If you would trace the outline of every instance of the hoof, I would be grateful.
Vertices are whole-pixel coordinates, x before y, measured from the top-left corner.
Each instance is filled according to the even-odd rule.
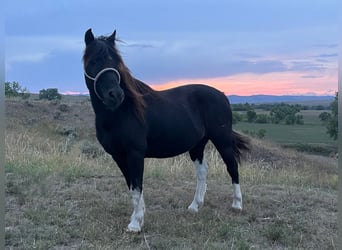
[[[189,211],[192,212],[193,212],[197,213],[198,211],[198,206],[191,204],[188,208]]]
[[[130,223],[128,226],[127,230],[125,231],[132,233],[140,233],[141,231],[141,227],[138,225],[134,223]]]
[[[233,204],[232,207],[232,209],[238,211],[242,211],[242,208],[241,204]]]
[[[131,233],[140,233],[141,232],[141,228],[136,228],[130,227],[132,228],[128,227],[126,230],[126,232]]]
[[[198,212],[201,207],[203,206],[203,202],[197,202],[193,201],[188,208],[189,211],[194,212]]]

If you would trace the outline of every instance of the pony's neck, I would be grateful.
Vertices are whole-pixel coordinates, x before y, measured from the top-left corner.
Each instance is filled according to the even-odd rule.
[[[142,81],[138,79],[134,78],[133,77],[133,82],[134,80],[137,87],[137,90],[143,95],[156,94],[156,91],[154,90],[148,85]]]

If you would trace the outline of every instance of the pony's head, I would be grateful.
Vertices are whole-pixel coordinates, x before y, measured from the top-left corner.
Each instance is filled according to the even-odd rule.
[[[86,46],[83,58],[84,72],[86,83],[91,95],[103,102],[106,107],[112,110],[114,110],[121,105],[125,97],[124,91],[121,85],[121,78],[120,68],[122,68],[122,60],[115,46],[115,42],[116,30],[110,36],[106,37],[102,36],[102,37],[95,38],[91,29],[88,29],[85,34],[85,42]]]

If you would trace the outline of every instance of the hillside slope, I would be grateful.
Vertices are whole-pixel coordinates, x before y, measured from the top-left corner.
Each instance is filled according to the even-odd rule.
[[[94,123],[94,115],[89,101],[75,102],[60,102],[6,100],[6,215],[6,248],[14,249],[173,249],[336,249],[337,225],[337,160],[329,158],[302,154],[291,150],[286,150],[272,143],[251,139],[252,151],[246,155],[240,169],[242,191],[244,199],[244,211],[238,213],[230,209],[232,192],[231,183],[221,158],[211,143],[207,146],[205,154],[209,167],[208,188],[204,206],[198,214],[189,213],[186,209],[193,197],[196,186],[193,165],[187,154],[168,159],[146,159],[145,163],[144,190],[146,209],[145,225],[142,234],[132,235],[125,232],[131,211],[130,197],[124,179],[112,159],[102,151],[95,138]]]

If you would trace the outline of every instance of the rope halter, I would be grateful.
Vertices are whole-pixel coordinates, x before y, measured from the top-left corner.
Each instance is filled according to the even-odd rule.
[[[121,77],[119,71],[114,68],[105,68],[100,71],[99,71],[95,77],[95,78],[88,75],[86,71],[84,71],[84,75],[89,79],[94,81],[94,91],[97,97],[102,101],[103,101],[103,99],[99,94],[96,89],[96,85],[99,78],[102,74],[108,71],[112,71],[115,72],[118,78],[118,82],[120,85]]]

